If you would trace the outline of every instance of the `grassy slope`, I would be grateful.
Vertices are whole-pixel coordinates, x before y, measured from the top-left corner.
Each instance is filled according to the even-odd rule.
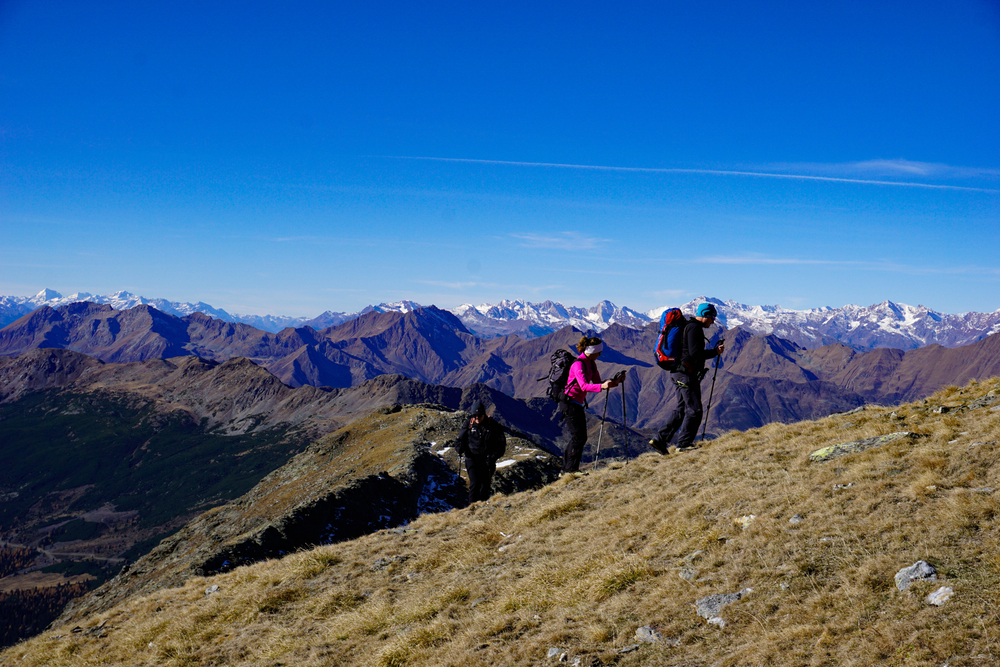
[[[989,665],[1000,660],[997,625],[1000,606],[1000,567],[995,520],[1000,504],[1000,412],[987,407],[937,414],[934,405],[962,406],[999,389],[999,380],[943,391],[926,402],[727,434],[696,452],[665,457],[648,453],[626,465],[562,480],[538,491],[502,497],[465,509],[420,518],[403,531],[387,531],[252,566],[131,601],[85,622],[83,633],[60,627],[0,654],[0,664],[46,666],[104,664],[157,665],[504,665],[553,664],[547,649],[557,646],[584,664],[661,665]],[[831,444],[903,430],[928,435],[820,464],[808,462],[810,452]],[[709,624],[695,613],[697,598],[749,588],[754,592],[723,609],[724,629]],[[939,581],[914,584],[909,594],[896,591],[893,574],[921,559],[937,566]],[[670,641],[623,653],[637,627],[651,625]],[[956,595],[941,608],[926,604],[923,597],[944,584]]]

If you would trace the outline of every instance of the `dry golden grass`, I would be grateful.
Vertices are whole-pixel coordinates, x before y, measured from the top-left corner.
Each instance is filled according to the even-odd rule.
[[[244,568],[132,600],[86,622],[81,633],[59,627],[0,654],[3,665],[270,665],[421,665],[472,666],[555,664],[547,655],[550,646],[607,665],[999,665],[1000,560],[996,522],[1000,509],[1000,411],[961,408],[1000,388],[998,380],[948,388],[928,401],[728,434],[695,452],[666,457],[650,454],[576,478],[565,478],[538,491],[493,499],[463,510],[422,517],[402,531],[387,531]],[[825,446],[904,430],[923,435],[819,464],[809,462],[809,453]],[[693,602],[705,596],[754,589],[721,611],[726,626],[716,627],[697,615]],[[938,582],[916,582],[906,594],[895,590],[894,573],[923,559],[938,568]],[[669,640],[620,654],[645,624]],[[941,607],[929,606],[923,598],[941,585],[954,588],[955,596]],[[932,410],[943,403],[956,409],[941,415]]]

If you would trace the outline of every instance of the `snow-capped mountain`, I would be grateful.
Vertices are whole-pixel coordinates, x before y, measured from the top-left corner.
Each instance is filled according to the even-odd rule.
[[[774,334],[810,349],[837,342],[861,351],[882,348],[913,349],[931,344],[953,347],[970,344],[1000,331],[1000,310],[990,313],[942,314],[922,306],[911,306],[887,301],[867,307],[852,305],[792,311],[778,306],[754,306],[712,298],[700,297],[680,306],[685,313],[693,314],[700,303],[707,301],[717,306],[719,324],[728,329],[738,327],[758,335]],[[552,301],[533,303],[521,300],[504,300],[496,304],[464,305],[449,310],[475,335],[486,338],[516,334],[526,339],[543,336],[567,326],[598,333],[615,324],[638,329],[657,321],[666,306],[643,313],[605,301],[590,308],[571,307]],[[262,330],[276,332],[283,328],[309,326],[317,330],[339,325],[369,313],[409,312],[422,306],[411,301],[384,303],[353,313],[327,311],[314,318],[231,314],[201,302],[193,304],[140,297],[124,291],[102,296],[80,293],[65,297],[47,288],[33,297],[0,296],[0,328],[43,305],[55,307],[78,301],[105,303],[119,310],[147,304],[169,314],[185,316],[198,311],[224,321],[245,323]]]
[[[214,318],[226,321],[239,321],[225,311],[201,302],[195,303],[185,303],[173,302],[162,299],[150,299],[132,294],[126,291],[119,291],[108,295],[96,296],[86,292],[79,292],[65,297],[59,293],[49,289],[45,289],[32,297],[0,296],[0,328],[40,307],[47,306],[54,308],[76,302],[90,302],[106,304],[117,310],[124,310],[141,305],[149,305],[163,312],[182,317],[197,312],[201,312]]]
[[[793,311],[779,306],[749,306],[737,302],[701,297],[679,306],[684,313],[693,315],[699,304],[708,301],[715,305],[719,313],[718,322],[727,329],[738,327],[757,335],[773,334],[810,349],[833,343],[840,343],[860,351],[882,348],[913,349],[932,344],[954,347],[970,344],[1000,331],[1000,310],[990,313],[941,314],[923,306],[911,306],[887,301],[867,307],[852,305]],[[519,301],[503,301],[495,305],[485,304],[475,307],[467,304],[451,310],[469,330],[483,338],[514,334],[530,338],[548,334],[570,324],[583,331],[590,329],[599,332],[616,323],[633,328],[640,328],[657,321],[667,306],[642,313],[604,301],[590,309],[572,308],[551,301],[535,304]]]
[[[199,312],[223,321],[247,324],[256,328],[274,333],[284,328],[308,326],[319,329],[337,325],[371,312],[408,312],[421,306],[410,301],[403,301],[367,307],[357,313],[340,313],[328,311],[314,318],[273,315],[252,315],[232,314],[202,302],[193,303],[168,301],[164,299],[149,299],[123,290],[106,295],[95,295],[85,292],[79,292],[65,297],[54,290],[45,289],[31,297],[0,296],[0,329],[36,309],[45,306],[55,308],[77,302],[90,302],[106,304],[117,310],[125,310],[141,305],[149,305],[163,312],[180,317]]]
[[[520,300],[504,300],[497,304],[484,304],[477,306],[466,304],[449,310],[458,317],[469,330],[481,337],[493,337],[514,334],[527,338],[543,336],[567,326],[574,326],[582,331],[592,330],[598,332],[615,323],[634,328],[641,328],[651,321],[650,317],[627,308],[621,308],[606,300],[589,309],[570,307],[548,300],[541,303],[531,303]]]
[[[719,321],[727,328],[739,327],[757,335],[770,334],[790,340],[806,348],[814,348],[837,342],[861,351],[879,348],[914,349],[932,344],[954,347],[970,344],[1000,331],[1000,310],[990,313],[943,314],[922,306],[912,306],[886,301],[866,307],[850,305],[839,308],[829,307],[799,311],[773,306],[750,306],[736,302],[701,298],[684,305],[681,310],[693,312],[698,303],[706,300],[715,304],[719,312]]]

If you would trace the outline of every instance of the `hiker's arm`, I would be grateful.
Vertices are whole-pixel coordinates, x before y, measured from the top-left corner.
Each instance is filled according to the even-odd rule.
[[[569,380],[567,386],[575,380],[578,387],[587,392],[591,392],[595,393],[600,392],[605,388],[603,383],[596,384],[588,382],[584,376],[583,367],[583,362],[579,360],[572,365],[570,371]]]
[[[468,423],[466,423],[461,430],[456,439],[456,450],[458,454],[464,456],[469,454],[468,439],[469,441],[469,430]]]

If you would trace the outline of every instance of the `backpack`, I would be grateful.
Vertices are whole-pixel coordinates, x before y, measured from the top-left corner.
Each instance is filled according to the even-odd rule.
[[[683,337],[682,332],[687,321],[679,308],[671,308],[663,312],[660,319],[660,331],[657,341],[655,352],[656,364],[668,371],[677,371],[682,349]]]
[[[506,452],[507,446],[506,437],[503,426],[494,421],[495,427],[490,431],[488,448],[489,450],[488,455],[495,460],[504,456]]]
[[[571,365],[576,361],[576,356],[565,349],[561,348],[554,351],[550,357],[550,368],[547,375],[537,379],[537,381],[548,380],[549,385],[546,390],[546,395],[554,401],[561,402],[566,400],[565,390]]]

